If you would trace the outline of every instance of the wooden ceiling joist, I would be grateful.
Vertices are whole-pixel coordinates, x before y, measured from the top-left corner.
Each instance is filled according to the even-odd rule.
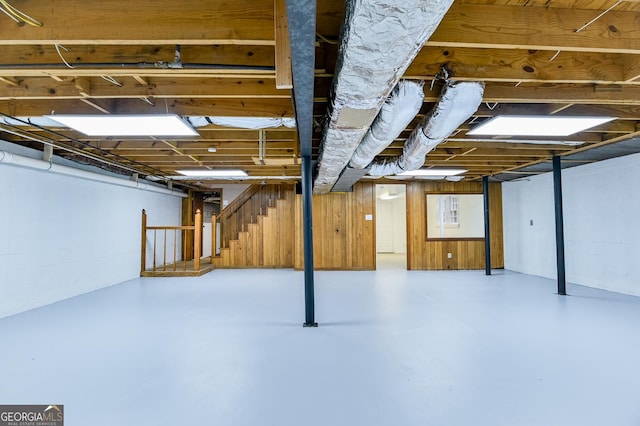
[[[29,13],[45,24],[40,28],[25,26],[16,31],[15,27],[4,25],[0,26],[0,45],[51,45],[55,44],[70,45],[78,44],[89,45],[112,44],[181,44],[206,45],[225,44],[274,45],[272,0],[235,0],[231,2],[220,0],[197,0],[165,1],[160,5],[154,0],[112,0],[103,2],[78,0],[54,0],[47,2],[29,2]]]
[[[276,89],[273,80],[245,79],[236,79],[232,81],[228,79],[212,77],[206,78],[199,77],[183,78],[144,78],[145,83],[141,84],[133,79],[121,81],[121,86],[114,85],[100,77],[78,77],[74,79],[57,83],[48,78],[32,78],[22,78],[16,85],[8,85],[0,88],[0,99],[23,99],[27,100],[50,99],[76,99],[80,97],[133,99],[143,97],[164,98],[227,99],[241,99],[246,98],[259,99],[263,98],[290,99],[289,91]],[[133,77],[142,78],[138,74]]]
[[[154,105],[150,105],[138,99],[111,99],[109,109],[112,113],[127,114],[164,114],[168,112],[185,116],[217,116],[272,117],[293,117],[293,110],[290,99],[254,99],[250,98],[240,99],[189,99],[171,99],[166,102],[160,101]],[[60,100],[53,103],[49,100],[36,99],[17,103],[13,100],[0,100],[0,111],[15,116],[38,116],[47,115],[53,112],[61,114],[67,113],[86,114],[96,113],[94,109],[79,100]]]
[[[529,82],[564,83],[588,83],[621,84],[632,83],[629,78],[636,75],[631,69],[633,64],[640,61],[639,55],[599,52],[573,52],[565,54],[547,50],[518,49],[512,50],[489,48],[476,49],[456,47],[445,48],[439,47],[425,47],[407,71],[407,76],[416,78],[425,77],[432,77],[440,72],[441,66],[446,66],[451,73],[451,77],[461,81]]]
[[[594,18],[598,14],[588,9],[509,6],[482,4],[472,4],[455,2],[431,38],[426,42],[427,46],[541,50],[575,52],[592,52],[637,54],[640,50],[640,30],[637,23],[640,18],[640,12],[612,11],[607,14],[606,19],[598,20],[582,32],[575,31]]]
[[[26,2],[21,8],[44,23],[43,27],[17,26],[1,14],[0,43],[0,113],[25,117],[69,113],[102,114],[172,113],[190,116],[294,117],[288,58],[285,0],[188,0],[180,2],[107,0],[50,0],[46,2]],[[640,1],[614,2],[607,0],[461,0],[455,2],[402,77],[425,81],[423,109],[381,156],[398,156],[409,134],[440,98],[443,65],[452,80],[485,82],[484,100],[476,113],[428,156],[424,165],[468,168],[466,179],[517,171],[523,167],[545,162],[554,155],[569,155],[640,136]],[[95,158],[128,163],[129,167],[174,175],[176,167],[239,167],[256,176],[300,176],[300,165],[257,165],[259,131],[210,124],[197,129],[200,137],[164,140],[90,137],[55,126],[56,135],[33,126],[18,126],[19,132],[4,124],[0,138],[39,149],[38,139],[56,138],[56,153],[77,160],[83,152]],[[310,155],[317,161],[327,105],[338,58],[340,31],[345,16],[344,1],[322,1],[317,4],[314,82]],[[539,139],[537,143],[524,143],[527,137],[481,138],[466,133],[481,121],[499,115],[612,116],[615,120],[568,137]],[[280,128],[264,130],[268,156],[292,158],[300,154],[296,129]],[[550,144],[551,139],[582,143],[578,146]],[[71,145],[84,146],[69,153],[62,149]]]

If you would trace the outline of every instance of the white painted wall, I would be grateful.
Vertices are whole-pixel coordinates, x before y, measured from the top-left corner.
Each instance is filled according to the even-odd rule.
[[[637,223],[640,210],[640,153],[592,164],[566,169],[562,172],[566,270],[568,282],[640,296],[640,228]],[[505,269],[556,279],[554,206],[552,173],[543,175],[532,177],[528,180],[503,184],[503,205]]]
[[[226,207],[229,204],[239,196],[239,195],[252,185],[246,184],[225,184],[217,185],[216,183],[215,188],[222,188],[222,193],[223,201],[222,208]]]
[[[203,242],[202,253],[202,257],[211,256],[211,234],[212,228],[211,221],[207,223],[203,223],[203,231],[202,238]]]
[[[139,276],[140,264],[140,247],[141,209],[147,209],[149,225],[180,225],[181,197],[90,181],[68,176],[10,165],[0,164],[0,318],[115,284]]]

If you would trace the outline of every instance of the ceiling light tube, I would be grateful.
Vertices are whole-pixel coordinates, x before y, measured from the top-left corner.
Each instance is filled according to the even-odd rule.
[[[512,136],[568,136],[599,125],[606,123],[615,119],[614,117],[542,116],[513,116],[499,115],[482,123],[468,132],[467,135],[489,135]]]
[[[249,175],[246,172],[242,170],[225,169],[217,170],[192,170],[176,170],[176,172],[186,176],[198,178],[199,177],[245,177]]]
[[[469,170],[463,169],[419,169],[412,171],[406,171],[398,174],[395,176],[453,176],[462,174],[467,172]]]
[[[45,117],[84,134],[88,136],[159,136],[163,137],[176,136],[199,136],[190,124],[177,115],[173,114],[149,115],[81,115],[57,114],[45,116]]]

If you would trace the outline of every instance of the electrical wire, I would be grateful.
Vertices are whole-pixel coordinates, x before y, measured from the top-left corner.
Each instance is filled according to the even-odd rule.
[[[7,14],[19,23],[26,24],[37,27],[42,27],[43,23],[34,18],[33,18],[10,5],[6,0],[0,0],[0,5],[3,6],[2,9],[5,14]]]
[[[317,32],[316,33],[316,37],[321,40],[329,44],[336,45],[340,44],[339,43],[339,41],[330,39],[321,34]]]
[[[23,21],[21,21],[12,15],[4,9],[5,8],[0,7],[0,11],[1,11],[5,14],[11,19],[17,23],[19,24]]]
[[[594,18],[575,31],[575,33],[577,33],[583,30],[592,24],[620,4],[624,0],[618,0],[615,4],[610,7]]]
[[[63,62],[68,68],[72,69],[75,67],[71,65],[66,61],[61,52],[60,49],[61,48],[68,52],[70,50],[65,47],[59,44],[55,44],[55,48],[59,56]]]
[[[119,82],[114,78],[108,75],[101,75],[100,77],[106,81],[111,83],[119,87],[123,87],[123,84]]]
[[[561,50],[558,50],[549,60],[549,62],[551,62],[557,58],[557,57],[561,52]]]

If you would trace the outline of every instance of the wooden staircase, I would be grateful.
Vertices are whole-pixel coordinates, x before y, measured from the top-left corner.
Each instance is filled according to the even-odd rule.
[[[220,255],[213,257],[213,265],[217,268],[293,268],[294,262],[295,190],[293,185],[254,185],[248,189],[219,214],[221,229],[221,244]]]

